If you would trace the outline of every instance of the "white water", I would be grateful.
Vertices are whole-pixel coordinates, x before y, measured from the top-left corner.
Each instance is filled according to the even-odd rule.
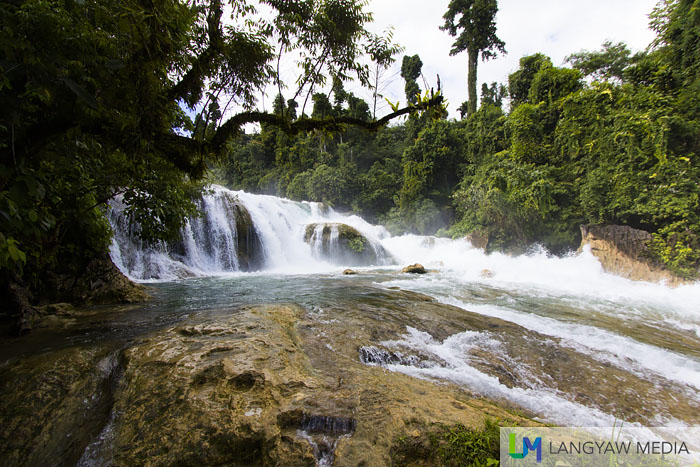
[[[516,257],[496,253],[486,254],[465,241],[406,235],[392,238],[383,227],[370,225],[361,218],[338,213],[317,203],[295,202],[270,196],[254,195],[215,187],[202,204],[206,217],[193,220],[183,231],[183,245],[176,254],[171,247],[146,248],[133,239],[120,216],[111,215],[116,232],[112,255],[115,264],[130,277],[139,280],[173,280],[181,277],[225,274],[240,269],[236,248],[237,234],[230,207],[231,203],[240,202],[249,213],[261,242],[263,253],[262,273],[319,274],[336,274],[346,266],[320,256],[322,227],[317,225],[307,244],[304,240],[307,225],[317,223],[342,223],[352,226],[368,238],[373,249],[383,247],[401,266],[418,262],[439,272],[421,276],[397,275],[387,282],[381,272],[395,271],[397,266],[388,267],[383,259],[369,269],[380,274],[382,287],[396,286],[430,295],[441,301],[487,317],[499,318],[556,341],[561,345],[659,384],[672,383],[692,395],[700,395],[700,283],[671,288],[661,283],[636,282],[606,273],[589,250],[559,258],[540,250]],[[493,346],[489,336],[465,330],[439,342],[421,330],[409,328],[403,338],[393,344],[435,356],[447,364],[440,366],[387,365],[389,369],[421,377],[445,379],[465,386],[486,396],[504,398],[533,411],[548,414],[544,417],[561,424],[576,425],[612,424],[613,417],[594,407],[588,407],[572,401],[552,387],[506,387],[495,378],[471,366],[467,348],[474,345]],[[683,343],[671,347],[659,336]],[[332,229],[331,239],[337,240],[337,229]]]
[[[395,364],[386,366],[390,369],[416,377],[445,379],[468,387],[482,395],[494,398],[504,398],[536,413],[544,410],[554,415],[557,423],[567,426],[611,426],[614,422],[614,417],[592,408],[567,400],[566,395],[553,390],[538,388],[524,388],[516,387],[510,388],[499,382],[498,378],[484,373],[469,364],[468,351],[475,347],[487,347],[494,348],[499,345],[484,333],[468,331],[451,336],[442,342],[437,342],[428,334],[409,327],[408,332],[401,340],[382,343],[390,347],[398,345],[408,347],[436,357],[445,362],[446,366],[436,365],[421,367]]]
[[[340,214],[315,202],[297,202],[271,196],[249,194],[241,191],[233,191],[214,185],[209,193],[198,203],[203,216],[188,221],[181,233],[181,245],[165,245],[151,246],[143,245],[135,236],[123,214],[124,207],[119,200],[113,203],[109,219],[116,234],[111,249],[112,259],[120,270],[133,280],[145,281],[154,280],[174,280],[188,277],[216,275],[240,271],[235,206],[240,203],[249,213],[262,247],[261,269],[277,273],[308,274],[335,271],[340,265],[316,253],[321,249],[321,239],[313,239],[309,244],[304,241],[306,226],[316,223],[341,223],[351,226],[363,234],[369,241],[368,247],[378,252],[380,239],[388,236],[388,232],[382,227],[371,225],[358,216]],[[338,228],[333,226],[335,235],[331,236],[331,250],[338,250]],[[389,264],[391,259],[378,254],[379,260],[375,266]]]

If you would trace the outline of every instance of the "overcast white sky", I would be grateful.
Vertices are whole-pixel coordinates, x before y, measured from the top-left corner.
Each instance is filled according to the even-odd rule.
[[[520,57],[541,51],[551,57],[555,65],[562,65],[565,57],[574,52],[599,49],[605,40],[624,41],[634,51],[645,49],[654,37],[653,32],[648,29],[648,16],[658,0],[499,0],[499,11],[497,17],[497,34],[506,44],[507,55],[488,62],[478,62],[478,89],[485,82],[507,82],[507,75],[516,70]],[[369,9],[374,15],[374,23],[368,28],[377,34],[393,24],[395,42],[405,47],[405,54],[419,54],[424,65],[422,71],[432,87],[436,85],[436,74],[439,73],[446,97],[450,104],[451,117],[458,117],[456,109],[467,97],[467,60],[466,53],[453,57],[448,56],[454,38],[439,29],[449,0],[371,0]],[[401,56],[395,65],[395,81],[384,95],[393,101],[400,100],[404,103],[403,81],[398,74]],[[351,85],[347,88],[369,101],[370,93]]]
[[[497,34],[505,42],[507,54],[487,62],[478,62],[478,93],[482,83],[498,82],[506,84],[508,75],[517,69],[521,57],[539,52],[549,55],[556,66],[564,66],[564,58],[572,53],[584,50],[598,50],[607,39],[615,42],[624,41],[634,52],[645,49],[654,38],[653,32],[648,29],[648,16],[659,0],[498,0],[499,10],[497,17]],[[392,70],[385,74],[392,80],[382,94],[390,100],[405,105],[404,83],[399,74],[401,61],[404,54],[420,56],[423,63],[423,73],[430,86],[436,87],[438,73],[448,102],[451,118],[460,118],[456,109],[467,99],[467,59],[466,52],[450,58],[449,54],[454,38],[439,29],[444,22],[442,17],[450,0],[371,0],[368,9],[374,14],[374,22],[367,27],[373,33],[382,33],[390,26],[394,26],[394,42],[405,47],[404,53],[398,56]],[[282,59],[281,68],[282,80],[294,88],[293,84],[298,75],[294,56]],[[346,83],[346,89],[361,97],[371,104],[372,91],[360,87],[357,83]],[[268,110],[277,91],[274,86],[269,86],[260,105]],[[377,116],[385,115],[390,109],[384,100],[379,101]],[[256,131],[258,125],[247,125],[247,131]],[[311,113],[310,101],[305,112]],[[301,108],[303,96],[298,99]]]

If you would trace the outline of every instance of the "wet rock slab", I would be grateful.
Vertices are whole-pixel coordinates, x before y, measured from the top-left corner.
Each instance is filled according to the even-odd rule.
[[[479,426],[485,417],[483,408],[471,406],[472,396],[452,385],[439,385],[363,364],[357,357],[357,346],[350,354],[320,349],[305,309],[290,305],[253,307],[233,315],[210,316],[200,323],[174,327],[149,337],[125,352],[125,373],[115,397],[112,447],[102,454],[118,465],[129,465],[146,459],[155,464],[223,464],[314,465],[330,456],[335,465],[384,465],[390,462],[389,452],[396,437],[417,420],[424,422],[462,423],[468,426]],[[491,412],[508,415],[495,406]]]

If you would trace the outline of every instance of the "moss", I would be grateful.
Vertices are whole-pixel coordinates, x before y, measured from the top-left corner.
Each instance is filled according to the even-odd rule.
[[[339,237],[345,240],[349,248],[356,252],[361,253],[365,251],[367,240],[361,233],[354,228],[344,224],[338,224]]]
[[[323,226],[320,232],[321,240],[321,248],[320,253],[330,259],[346,265],[371,265],[377,263],[377,254],[374,249],[370,247],[370,242],[363,234],[353,227],[340,223],[313,223],[306,226],[304,238],[305,242],[310,243],[319,226]],[[337,229],[337,244],[332,245],[331,240],[333,229]],[[337,246],[339,250],[332,251]]]
[[[363,252],[365,248],[365,242],[364,238],[360,237],[356,237],[358,238],[353,238],[348,240],[348,246],[353,250],[359,252]]]
[[[415,466],[430,465],[453,466],[485,466],[498,465],[500,432],[496,421],[487,418],[483,429],[479,430],[470,429],[460,424],[452,426],[433,424],[428,427],[422,426],[414,426],[411,434],[397,438],[391,452],[393,464],[399,466]]]

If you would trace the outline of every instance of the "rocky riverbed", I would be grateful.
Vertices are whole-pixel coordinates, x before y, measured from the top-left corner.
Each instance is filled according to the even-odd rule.
[[[512,423],[528,423],[527,419],[453,384],[420,379],[386,369],[381,362],[367,358],[367,349],[380,341],[398,338],[405,330],[406,319],[445,337],[457,329],[461,311],[414,293],[379,289],[359,281],[347,299],[360,298],[353,307],[349,301],[332,310],[289,303],[238,305],[178,314],[173,323],[161,316],[146,324],[136,316],[150,312],[133,308],[84,310],[53,317],[13,346],[3,343],[0,373],[0,453],[6,465],[78,464],[83,465],[183,464],[272,465],[389,465],[398,439],[420,435],[431,423],[459,424],[478,429],[488,417]]]

